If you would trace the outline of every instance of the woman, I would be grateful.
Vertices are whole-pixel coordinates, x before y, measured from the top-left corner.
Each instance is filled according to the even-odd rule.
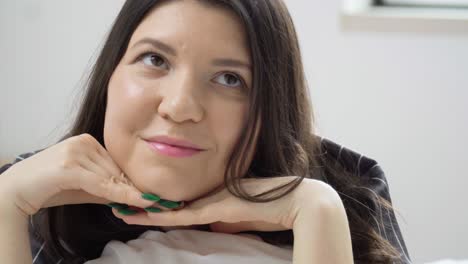
[[[393,217],[390,198],[375,191],[373,179],[360,176],[378,168],[366,165],[368,170],[361,172],[361,158],[353,171],[331,153],[332,142],[328,149],[313,132],[312,110],[308,99],[299,47],[292,21],[283,1],[225,0],[221,1],[193,0],[162,1],[152,0],[128,1],[124,5],[115,22],[94,68],[77,118],[70,131],[56,145],[22,156],[25,160],[4,167],[1,182],[2,229],[19,237],[13,242],[2,237],[0,249],[7,263],[29,263],[43,257],[42,263],[77,263],[98,258],[109,241],[128,241],[136,238],[146,231],[162,232],[187,229],[215,233],[248,233],[256,235],[271,245],[293,245],[292,263],[408,263],[409,259],[396,223],[390,223],[393,234],[386,235],[387,220]],[[30,255],[28,249],[30,242],[35,256]],[[111,212],[104,204],[114,207]]]

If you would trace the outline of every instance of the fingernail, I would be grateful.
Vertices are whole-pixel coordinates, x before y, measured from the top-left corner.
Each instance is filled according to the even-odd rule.
[[[129,207],[129,206],[125,204],[112,202],[113,203],[109,203],[106,205],[112,208],[119,209],[124,209]]]
[[[165,208],[169,208],[171,209],[179,207],[179,202],[177,202],[166,200],[161,199],[158,203],[159,204],[162,206],[167,207]]]
[[[160,201],[160,197],[156,195],[149,193],[143,193],[141,196],[143,199],[156,202],[159,201]]]
[[[136,211],[131,209],[125,208],[121,208],[123,209],[118,209],[118,212],[124,215],[133,215],[139,212]]]
[[[144,208],[144,210],[152,213],[157,213],[163,211],[159,208],[155,207],[148,207]]]

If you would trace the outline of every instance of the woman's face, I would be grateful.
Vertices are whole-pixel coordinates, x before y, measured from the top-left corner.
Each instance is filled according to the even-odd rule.
[[[228,159],[238,139],[245,122],[249,104],[248,91],[251,87],[252,80],[249,51],[245,32],[240,20],[234,14],[227,10],[207,5],[194,0],[164,1],[151,11],[133,33],[125,54],[113,73],[108,86],[108,97],[104,129],[104,139],[105,145],[111,156],[137,187],[144,192],[151,192],[169,200],[192,200],[212,190],[222,184]],[[149,144],[148,140],[155,136],[164,136],[188,141],[204,150],[195,152],[182,149],[173,149],[166,145]]]

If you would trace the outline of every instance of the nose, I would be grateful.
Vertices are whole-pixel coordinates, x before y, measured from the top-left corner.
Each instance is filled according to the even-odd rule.
[[[160,88],[161,93],[162,91],[161,101],[158,107],[158,112],[164,119],[171,119],[175,122],[181,123],[187,121],[191,121],[197,123],[203,119],[204,114],[204,110],[200,100],[200,92],[198,88],[200,85],[191,74],[184,73],[174,77],[161,84],[165,86]]]

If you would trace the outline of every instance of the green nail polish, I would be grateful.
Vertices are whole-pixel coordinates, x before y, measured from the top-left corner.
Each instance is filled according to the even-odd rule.
[[[171,209],[179,207],[179,203],[177,202],[166,200],[161,199],[158,203],[162,206],[167,207],[165,208],[169,208]]]
[[[125,209],[129,207],[129,206],[125,204],[112,202],[113,203],[109,203],[106,205],[112,208],[119,209]]]
[[[154,213],[157,213],[163,211],[159,208],[155,207],[148,207],[144,208],[146,211]]]
[[[142,198],[150,201],[156,201],[154,202],[160,201],[160,197],[156,195],[149,193],[143,193],[142,196]]]
[[[118,212],[124,215],[133,215],[139,213],[136,211],[131,209],[125,208],[121,209],[119,209]]]

